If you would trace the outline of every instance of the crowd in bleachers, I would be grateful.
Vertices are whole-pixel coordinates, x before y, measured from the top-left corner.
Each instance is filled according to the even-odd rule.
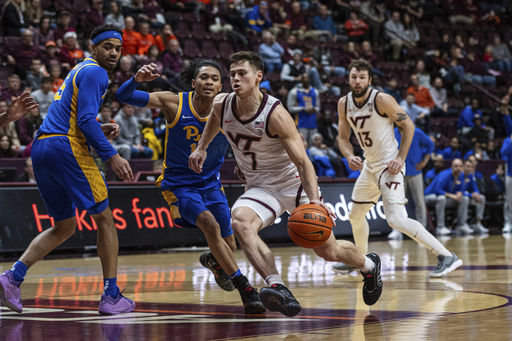
[[[90,55],[91,41],[87,38],[93,28],[104,23],[114,24],[123,29],[123,55],[116,70],[110,74],[111,82],[98,118],[100,122],[116,122],[122,126],[121,137],[111,142],[121,155],[128,159],[143,158],[162,159],[165,122],[160,111],[123,105],[116,99],[115,93],[120,84],[130,79],[141,65],[154,62],[162,78],[138,87],[143,91],[185,90],[178,77],[188,61],[196,57],[216,58],[223,68],[223,91],[230,91],[227,59],[230,53],[244,48],[259,52],[265,62],[266,70],[262,90],[280,99],[294,117],[319,174],[336,177],[358,177],[346,167],[337,146],[337,100],[348,92],[347,68],[352,59],[365,58],[373,64],[373,87],[393,96],[415,123],[435,141],[434,159],[440,154],[446,160],[473,155],[480,161],[500,160],[499,150],[504,139],[512,134],[509,112],[512,90],[509,80],[512,70],[512,57],[509,47],[512,42],[512,31],[507,23],[511,13],[508,1],[436,0],[432,1],[370,0],[298,0],[253,1],[249,0],[85,0],[1,0],[2,18],[0,45],[0,110],[25,89],[29,89],[40,105],[24,118],[0,129],[0,157],[28,157],[33,136],[44,119],[52,100],[70,69]]]

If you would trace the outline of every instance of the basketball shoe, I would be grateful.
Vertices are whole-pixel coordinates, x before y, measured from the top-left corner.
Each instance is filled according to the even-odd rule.
[[[0,301],[2,305],[16,312],[21,313],[23,309],[21,298],[21,291],[19,287],[21,283],[15,280],[13,276],[13,271],[7,270],[0,275]]]
[[[366,256],[374,262],[375,266],[371,273],[364,274],[366,273],[361,272],[364,278],[363,293],[363,299],[366,305],[372,305],[376,303],[380,297],[382,292],[383,283],[381,277],[381,263],[380,258],[376,253],[371,253]]]
[[[429,274],[431,278],[432,277],[440,277],[445,275],[453,271],[457,268],[461,266],[463,264],[462,260],[459,259],[456,254],[452,252],[452,256],[447,256],[439,255],[437,256],[438,260],[438,264],[435,270]]]
[[[339,262],[337,263],[336,263],[332,266],[332,270],[337,273],[349,273],[354,270],[356,269],[356,268],[346,264]]]
[[[258,291],[253,287],[252,287],[247,279],[244,275],[240,275],[233,279],[233,283],[238,290],[240,294],[243,303],[244,309],[244,314],[260,314],[266,311],[260,299]]]
[[[131,300],[123,296],[120,291],[115,299],[112,296],[104,294],[101,297],[100,303],[98,311],[99,311],[100,315],[113,315],[123,313],[127,313],[132,312],[135,308],[135,303]]]
[[[285,315],[285,316],[292,317],[298,314],[302,309],[299,303],[295,298],[288,288],[281,284],[274,284],[270,287],[265,287],[261,289],[260,297],[262,302],[265,307],[271,311],[278,311]]]
[[[230,277],[228,275],[222,268],[218,261],[214,258],[212,253],[208,251],[203,253],[200,257],[200,261],[201,265],[209,269],[215,275],[215,280],[219,287],[226,291],[232,291],[236,289],[232,282]]]

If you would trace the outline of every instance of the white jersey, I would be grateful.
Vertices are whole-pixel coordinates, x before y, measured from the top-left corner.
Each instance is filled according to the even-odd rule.
[[[225,134],[233,150],[238,166],[243,173],[247,183],[247,187],[254,185],[270,185],[293,179],[298,179],[298,172],[296,167],[290,159],[285,149],[277,136],[271,136],[268,127],[270,117],[276,107],[282,103],[279,100],[269,95],[265,94],[261,104],[258,110],[250,119],[243,121],[234,113],[236,96],[233,92],[225,97],[222,105],[221,118],[221,127]]]
[[[378,168],[397,157],[398,153],[398,143],[395,137],[393,123],[386,115],[379,112],[376,106],[375,101],[379,91],[372,89],[365,103],[360,108],[356,105],[351,92],[347,94],[346,98],[345,113],[349,123],[364,152],[365,162],[370,169]]]

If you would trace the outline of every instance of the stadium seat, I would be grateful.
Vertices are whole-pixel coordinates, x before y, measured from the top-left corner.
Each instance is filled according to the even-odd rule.
[[[200,49],[195,39],[192,39],[188,38],[183,40],[183,53],[184,57],[188,58],[193,59],[193,58],[202,57],[202,54]]]

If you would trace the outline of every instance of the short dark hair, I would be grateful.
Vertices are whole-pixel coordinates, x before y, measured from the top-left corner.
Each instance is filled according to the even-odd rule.
[[[41,84],[46,83],[53,83],[53,79],[50,77],[44,77],[41,82]]]
[[[93,40],[94,38],[95,37],[100,34],[107,31],[114,31],[118,32],[121,36],[123,35],[123,31],[118,27],[114,25],[110,24],[106,24],[97,27],[92,31],[90,35],[90,39]]]
[[[184,87],[191,90],[191,84],[192,80],[196,78],[200,68],[207,66],[215,67],[219,72],[221,78],[222,80],[222,72],[220,64],[216,61],[211,59],[203,59],[199,58],[191,61],[187,67],[180,75],[180,81]]]
[[[352,60],[348,68],[348,72],[350,73],[352,69],[353,68],[354,68],[358,71],[367,71],[368,73],[369,78],[373,78],[372,65],[367,60],[360,58],[361,59]]]
[[[254,69],[258,71],[264,71],[264,63],[260,55],[257,53],[250,51],[240,51],[235,53],[234,53],[229,56],[229,65],[236,64],[238,63],[247,61],[253,68]]]

